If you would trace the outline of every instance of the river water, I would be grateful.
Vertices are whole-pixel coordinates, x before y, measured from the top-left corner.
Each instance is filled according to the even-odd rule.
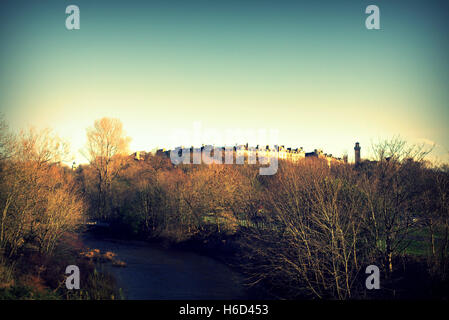
[[[97,248],[102,252],[111,251],[117,254],[116,258],[126,263],[127,267],[115,267],[110,263],[102,264],[103,268],[114,276],[118,285],[123,291],[126,299],[150,300],[181,299],[206,299],[210,300],[221,299],[249,299],[248,294],[243,282],[242,276],[224,264],[212,258],[192,252],[163,248],[157,244],[135,241],[124,241],[98,238],[86,235],[83,240],[84,244],[91,249]]]

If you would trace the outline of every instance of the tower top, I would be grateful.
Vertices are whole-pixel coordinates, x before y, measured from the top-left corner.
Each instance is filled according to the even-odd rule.
[[[356,142],[354,149],[355,151],[355,165],[357,166],[361,163],[360,150],[361,148],[359,142]]]

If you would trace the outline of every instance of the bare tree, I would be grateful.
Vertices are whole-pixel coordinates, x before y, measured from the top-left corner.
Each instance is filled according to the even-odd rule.
[[[415,175],[425,157],[431,150],[417,145],[410,145],[397,136],[390,140],[385,140],[373,145],[374,159],[371,167],[366,167],[364,172],[365,178],[364,190],[366,195],[369,212],[367,219],[372,238],[370,242],[374,245],[375,249],[384,259],[385,268],[390,274],[393,270],[393,261],[395,257],[404,252],[409,243],[408,236],[413,225],[415,211],[415,203],[420,191],[416,187]]]
[[[354,296],[355,279],[364,262],[360,235],[362,223],[363,195],[353,184],[352,177],[333,177],[327,164],[317,160],[304,162],[298,164],[282,163],[276,176],[269,182],[265,200],[266,214],[271,222],[271,226],[262,229],[252,228],[248,231],[249,238],[245,245],[247,259],[253,260],[250,272],[252,284],[269,279],[276,281],[276,286],[282,288],[287,296],[311,296],[317,298],[325,298],[334,297],[340,299],[346,299]]]
[[[13,152],[12,148],[13,140],[13,136],[9,129],[8,125],[5,120],[3,114],[0,114],[0,161],[11,157]]]
[[[432,183],[434,187],[436,200],[435,211],[428,211],[427,220],[431,220],[429,224],[431,237],[430,236],[431,249],[431,270],[443,278],[443,280],[447,280],[449,267],[449,168],[447,164],[435,169]],[[441,238],[436,245],[435,236],[437,232],[441,234]]]
[[[83,203],[76,193],[73,185],[60,163],[68,154],[68,150],[60,138],[52,134],[50,130],[38,131],[31,129],[24,132],[13,141],[14,155],[1,161],[0,182],[1,193],[0,198],[1,211],[0,230],[0,247],[6,250],[9,256],[16,254],[25,243],[36,245],[41,252],[51,253],[64,232],[74,229],[80,221],[84,212]]]
[[[16,156],[25,161],[30,161],[40,166],[44,164],[59,163],[70,159],[70,150],[68,142],[53,133],[52,130],[47,128],[39,131],[31,127],[30,129],[21,131],[18,140],[17,138],[16,152]]]
[[[111,183],[115,179],[122,168],[126,160],[130,138],[125,135],[121,121],[117,119],[103,118],[99,120],[96,120],[93,127],[87,129],[87,140],[86,153],[92,167],[95,169],[97,177],[97,202],[98,216],[101,218],[106,218],[111,201],[110,194]]]

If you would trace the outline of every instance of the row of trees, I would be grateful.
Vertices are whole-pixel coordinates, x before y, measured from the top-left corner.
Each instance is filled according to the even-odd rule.
[[[65,232],[73,229],[80,223],[84,210],[84,205],[71,172],[59,165],[67,156],[69,151],[66,143],[49,130],[37,131],[32,129],[22,132],[16,136],[9,132],[6,124],[2,119],[0,131],[0,238],[0,248],[4,255],[12,257],[18,253],[21,248],[28,246],[36,247],[41,253],[50,254],[54,249],[58,241]]]
[[[174,167],[169,159],[149,154],[144,161],[137,161],[129,155],[128,144],[130,140],[125,134],[120,120],[104,118],[95,122],[94,126],[88,129],[88,140],[86,152],[90,161],[89,166],[79,166],[77,173],[77,178],[89,204],[91,217],[121,223],[121,227],[125,226],[133,232],[166,237],[177,241],[185,239],[202,232],[211,232],[210,225],[212,224],[217,227],[218,232],[236,228],[236,218],[251,196],[252,190],[249,179],[245,179],[244,172],[229,166],[182,166]]]
[[[112,299],[118,295],[114,280],[109,275],[96,271],[93,263],[82,259],[79,254],[83,247],[77,235],[85,219],[88,206],[80,181],[71,169],[65,164],[70,158],[70,151],[67,143],[48,129],[42,130],[28,129],[15,134],[10,131],[5,121],[1,117],[0,122],[0,299]],[[82,288],[78,291],[65,291],[65,267],[74,263],[82,270],[81,275]]]
[[[40,132],[30,130],[17,136],[11,135],[2,121],[0,130],[0,247],[3,256],[13,257],[28,246],[46,254],[51,254],[63,234],[76,228],[86,213],[90,218],[108,220],[122,234],[164,238],[176,242],[192,239],[229,238],[237,239],[241,265],[252,285],[263,284],[281,297],[354,298],[364,293],[364,271],[367,265],[375,264],[382,268],[385,278],[393,281],[412,244],[427,247],[428,276],[441,282],[447,281],[449,241],[449,171],[447,167],[435,167],[423,160],[427,152],[397,138],[374,146],[375,160],[362,162],[358,167],[348,164],[329,165],[317,159],[295,163],[280,161],[277,175],[259,176],[257,167],[250,165],[173,165],[168,158],[148,154],[142,162],[129,156],[129,141],[119,120],[102,118],[88,129],[85,153],[90,162],[73,171],[60,163],[68,156],[67,144],[47,130]]]
[[[367,161],[357,168],[347,165],[330,167],[318,161],[295,164],[283,162],[277,175],[268,181],[262,197],[272,224],[271,231],[250,229],[244,244],[253,282],[276,279],[276,285],[288,290],[286,294],[295,296],[330,297],[344,299],[360,296],[364,291],[365,268],[372,263],[382,268],[386,282],[393,283],[401,266],[411,242],[427,248],[429,277],[440,283],[447,283],[449,260],[448,224],[449,210],[447,203],[449,175],[448,166],[436,168],[423,161],[426,151],[415,146],[407,146],[406,142],[396,139],[373,146],[377,157],[375,161]]]
[[[319,160],[294,163],[281,161],[278,173],[273,176],[258,176],[255,166],[197,165],[171,165],[170,160],[149,154],[144,161],[137,161],[120,153],[128,140],[115,120],[101,119],[87,134],[90,142],[91,165],[79,170],[94,214],[120,222],[135,233],[168,238],[177,241],[220,234],[239,234],[243,265],[249,274],[251,283],[275,283],[288,296],[334,297],[344,299],[357,296],[364,291],[364,268],[371,263],[382,266],[387,279],[392,279],[400,258],[404,257],[410,244],[427,245],[430,272],[444,281],[447,277],[449,240],[448,167],[434,167],[424,160],[428,151],[397,138],[374,145],[373,150],[375,158],[356,167],[346,164],[329,166]],[[111,155],[110,150],[118,151]]]

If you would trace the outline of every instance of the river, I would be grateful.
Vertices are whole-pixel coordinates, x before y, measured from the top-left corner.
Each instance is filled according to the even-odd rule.
[[[124,241],[94,237],[90,235],[86,235],[83,240],[86,246],[92,249],[97,248],[102,252],[111,251],[117,254],[117,258],[126,263],[127,267],[116,267],[109,263],[102,264],[105,270],[114,276],[118,285],[123,291],[126,299],[141,300],[192,299],[190,300],[203,299],[211,300],[222,299],[248,299],[248,293],[244,285],[242,276],[224,264],[212,258],[192,252],[163,248],[159,245],[140,241]]]

